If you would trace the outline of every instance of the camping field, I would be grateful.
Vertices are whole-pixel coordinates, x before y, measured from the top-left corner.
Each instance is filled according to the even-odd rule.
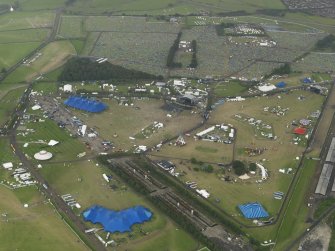
[[[269,178],[260,184],[255,181],[261,178],[258,171],[247,180],[241,180],[226,168],[218,167],[215,163],[230,163],[233,157],[232,150],[225,150],[226,145],[221,143],[194,141],[192,132],[190,139],[186,137],[186,146],[180,147],[164,145],[159,153],[152,153],[155,159],[168,159],[173,161],[177,167],[176,171],[185,174],[179,178],[183,181],[195,181],[200,188],[204,188],[212,194],[209,200],[216,206],[235,216],[240,221],[244,221],[236,209],[237,204],[253,201],[258,201],[262,203],[272,216],[276,215],[281,205],[281,201],[273,199],[273,192],[279,191],[286,192],[298,165],[305,146],[304,140],[294,145],[293,127],[290,122],[303,118],[307,118],[311,113],[321,109],[321,106],[325,99],[323,96],[304,91],[293,91],[288,94],[275,95],[266,97],[250,98],[242,102],[227,102],[215,109],[211,114],[208,122],[213,124],[230,123],[237,129],[237,138],[234,147],[234,159],[241,160],[247,163],[254,162],[260,162],[268,171]],[[234,114],[243,113],[263,121],[271,121],[277,140],[263,139],[257,137],[252,126],[235,119]],[[195,171],[191,158],[195,158],[200,162],[213,164],[214,172],[209,174],[201,171]],[[285,115],[281,116],[268,112],[262,111],[265,106],[279,106],[289,108]],[[265,148],[264,152],[258,156],[248,156],[245,150],[246,147],[251,148]],[[292,174],[281,174],[278,169],[292,168]],[[234,181],[226,182],[223,178],[228,176]],[[304,100],[298,100],[300,96],[304,96]],[[214,156],[222,156],[220,158]]]
[[[197,247],[197,242],[148,202],[140,195],[135,192],[116,176],[112,173],[107,168],[96,165],[94,160],[91,161],[85,160],[78,162],[66,162],[63,164],[46,164],[41,170],[42,175],[47,179],[48,183],[54,187],[59,194],[66,194],[70,193],[82,207],[81,211],[95,204],[101,205],[110,209],[119,210],[137,205],[142,205],[150,209],[154,215],[152,220],[140,226],[134,226],[131,234],[127,233],[123,234],[112,234],[111,238],[121,243],[118,250],[130,250],[136,247],[136,250],[147,250],[148,247],[167,248],[171,250],[191,250]],[[108,184],[102,177],[103,172],[113,176],[112,180]],[[86,223],[92,228],[94,225]],[[91,189],[87,190],[88,186]]]

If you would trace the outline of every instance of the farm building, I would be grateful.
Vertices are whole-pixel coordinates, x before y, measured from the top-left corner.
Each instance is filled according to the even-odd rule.
[[[106,109],[107,107],[108,106],[103,103],[98,101],[92,100],[86,98],[75,96],[71,96],[71,97],[64,101],[64,104],[71,107],[89,112],[95,113],[100,112]]]

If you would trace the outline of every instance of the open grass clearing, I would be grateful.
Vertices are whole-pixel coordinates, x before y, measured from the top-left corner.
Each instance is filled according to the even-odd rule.
[[[5,44],[14,43],[35,42],[39,42],[45,40],[50,30],[45,28],[40,28],[42,29],[33,29],[21,30],[5,31],[1,31],[0,34],[0,45]],[[20,47],[19,43],[17,46]]]
[[[238,81],[230,81],[227,83],[220,83],[214,86],[214,95],[217,97],[233,97],[240,96],[246,93],[246,92],[248,88],[248,84],[242,83]]]
[[[43,75],[48,72],[52,71],[58,68],[64,64],[67,60],[67,59],[73,55],[77,55],[75,49],[71,42],[67,41],[57,41],[49,44],[38,53],[42,53],[40,56],[34,55],[32,59],[37,58],[34,60],[28,59],[28,61],[34,61],[30,63],[22,65],[18,68],[9,76],[4,81],[10,83],[20,82],[31,81],[37,77]]]
[[[128,149],[132,148],[134,144],[139,145],[153,146],[158,144],[163,140],[171,137],[178,136],[179,133],[190,129],[200,122],[201,118],[199,114],[191,113],[191,111],[184,111],[180,113],[175,113],[163,109],[164,103],[163,101],[154,99],[148,99],[144,100],[133,100],[133,106],[126,106],[120,105],[114,100],[101,100],[109,106],[109,109],[99,114],[89,114],[82,112],[73,110],[75,115],[87,123],[88,126],[92,128],[96,128],[103,139],[110,140],[115,144],[117,149]],[[163,123],[164,127],[160,129],[148,139],[137,139],[134,141],[128,138],[132,137],[154,121]],[[167,114],[172,114],[171,118],[167,117]],[[117,138],[113,136],[117,134]]]
[[[45,198],[40,195],[36,187],[31,187],[12,190],[0,186],[0,210],[2,214],[4,213],[7,215],[0,225],[0,231],[3,233],[0,235],[1,247],[2,250],[30,250],[43,251],[47,245],[48,250],[88,250],[61,219],[59,215],[55,212],[53,207],[49,203],[45,203]],[[30,206],[27,208],[22,207],[26,202]]]
[[[0,46],[0,68],[7,68],[13,65],[22,59],[32,51],[37,48],[40,43],[38,42],[29,42],[25,43],[16,43],[4,44]]]
[[[26,88],[24,85],[23,87],[19,87],[15,89],[9,91],[1,98],[0,103],[0,125],[4,124],[10,117],[17,105],[19,100],[24,92]]]
[[[156,247],[158,251],[162,248],[167,248],[170,250],[192,250],[197,247],[197,243],[193,239],[159,211],[142,196],[138,194],[131,189],[106,168],[95,165],[95,161],[85,161],[70,163],[45,165],[41,170],[42,175],[47,179],[48,183],[56,189],[61,194],[65,194],[70,193],[77,201],[82,206],[82,210],[96,204],[115,210],[119,210],[137,205],[142,205],[150,209],[153,213],[153,219],[143,224],[134,226],[131,235],[127,233],[121,234],[119,233],[111,234],[111,238],[118,242],[122,242],[117,250],[148,250],[149,247]],[[112,174],[112,180],[108,184],[102,177],[102,173]],[[87,223],[92,228],[95,225]]]

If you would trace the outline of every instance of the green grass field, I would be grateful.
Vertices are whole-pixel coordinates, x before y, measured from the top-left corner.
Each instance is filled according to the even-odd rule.
[[[38,42],[28,42],[26,43],[18,43],[2,44],[0,47],[0,68],[8,68],[22,59],[30,52],[37,48],[40,43]]]
[[[50,30],[45,28],[40,28],[42,29],[30,29],[24,30],[4,31],[0,32],[0,44],[2,47],[2,44],[16,43],[37,42],[43,41],[47,36]],[[17,46],[20,47],[19,43]]]
[[[64,161],[73,160],[77,159],[77,154],[87,151],[82,143],[80,143],[77,139],[72,137],[66,132],[62,129],[57,126],[53,121],[47,119],[43,122],[29,122],[25,124],[26,128],[33,129],[36,131],[34,133],[30,133],[26,136],[18,135],[18,142],[23,145],[28,142],[28,147],[22,149],[22,151],[32,158],[35,153],[43,149],[50,151],[54,155],[51,161]],[[51,147],[46,144],[52,139],[60,142],[58,145]],[[44,141],[47,143],[38,143],[39,139]]]
[[[65,63],[67,59],[73,55],[77,55],[74,47],[70,41],[57,41],[49,44],[39,52],[42,54],[33,62],[29,64],[24,64],[19,67],[4,80],[4,82],[9,83],[16,83],[30,81],[41,75],[43,75],[60,67]]]
[[[244,94],[248,88],[247,84],[243,84],[237,81],[231,81],[227,83],[223,83],[217,84],[214,88],[214,95],[217,97],[225,97],[236,96],[240,96]]]
[[[282,202],[278,200],[273,199],[273,192],[278,191],[282,191],[286,194],[288,186],[292,179],[292,174],[281,174],[278,170],[282,168],[292,168],[294,173],[299,162],[294,158],[301,155],[305,146],[294,145],[293,140],[292,127],[288,125],[294,120],[307,117],[310,113],[319,109],[324,101],[324,97],[304,91],[295,91],[291,93],[282,95],[280,99],[276,96],[256,98],[251,98],[241,102],[227,102],[213,111],[210,116],[209,123],[213,124],[230,123],[237,129],[237,137],[235,145],[235,158],[247,162],[257,162],[264,159],[263,164],[268,170],[269,175],[269,179],[261,184],[254,181],[261,179],[259,171],[248,180],[244,181],[239,180],[233,173],[226,170],[223,171],[216,165],[214,173],[210,174],[194,171],[190,159],[195,158],[199,161],[213,163],[229,163],[232,159],[232,145],[228,145],[212,142],[194,141],[192,132],[191,138],[186,138],[187,145],[183,147],[167,146],[164,145],[159,153],[153,153],[156,159],[162,159],[166,158],[172,160],[177,166],[177,172],[184,172],[185,175],[180,178],[184,182],[188,180],[196,181],[199,188],[204,188],[213,195],[208,199],[215,205],[221,208],[241,221],[251,224],[244,220],[236,208],[238,204],[255,201],[261,202],[272,216],[275,216]],[[276,135],[278,136],[277,140],[271,140],[261,139],[255,136],[254,129],[249,125],[234,119],[233,115],[240,112],[263,121],[271,121]],[[270,113],[263,112],[263,107],[277,105],[290,108],[285,116],[280,116]],[[261,156],[249,157],[244,150],[245,147],[257,148],[267,148]],[[226,182],[221,179],[225,176],[229,176],[237,182]],[[302,95],[306,97],[305,101],[298,101],[298,97]],[[217,204],[216,199],[222,201]]]
[[[45,198],[41,196],[36,187],[31,187],[12,190],[0,186],[0,210],[2,214],[6,214],[6,217],[2,216],[2,221],[0,225],[0,230],[2,234],[0,236],[1,250],[31,250],[42,251],[46,249],[55,251],[60,250],[88,250],[63,221],[50,204],[45,202]],[[29,206],[27,209],[22,206],[27,203]]]
[[[70,193],[82,207],[82,211],[94,204],[98,204],[111,209],[118,210],[137,205],[142,205],[153,211],[154,215],[152,220],[141,225],[142,230],[146,235],[141,234],[139,226],[133,226],[132,238],[127,234],[112,234],[110,238],[122,242],[118,250],[152,250],[153,246],[157,250],[163,250],[163,249],[184,251],[193,250],[197,247],[197,243],[193,239],[159,211],[157,211],[153,205],[149,203],[140,195],[136,193],[106,168],[95,165],[95,161],[85,161],[61,164],[49,164],[44,166],[41,170],[42,175],[47,179],[48,183],[54,187],[60,194],[65,194]],[[113,178],[109,184],[102,177],[103,173],[111,174]],[[108,185],[112,185],[115,189],[111,189]],[[87,225],[93,227],[92,223]]]
[[[7,121],[16,107],[18,102],[26,88],[27,87],[18,87],[18,88],[11,90],[0,99],[0,125],[1,125]]]

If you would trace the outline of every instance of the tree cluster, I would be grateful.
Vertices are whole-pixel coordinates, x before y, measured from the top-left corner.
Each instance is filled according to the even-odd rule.
[[[179,48],[180,39],[182,34],[183,33],[179,32],[176,39],[175,39],[173,44],[170,48],[167,58],[167,62],[166,66],[170,68],[181,68],[183,64],[174,62],[175,55]]]
[[[247,171],[247,170],[244,163],[242,161],[236,160],[232,162],[232,167],[236,175],[240,176],[246,173]]]
[[[197,50],[197,45],[196,40],[192,40],[191,45],[192,50],[193,54],[192,55],[191,64],[188,66],[191,68],[197,68],[198,64],[197,59],[197,54],[196,56]]]
[[[106,61],[100,64],[88,58],[84,58],[74,57],[67,62],[64,66],[63,70],[58,79],[60,81],[75,81],[98,80],[125,79],[157,79],[160,78],[151,74],[135,70],[127,69],[121,66],[114,65]]]
[[[327,50],[335,51],[335,35],[331,34],[316,42],[315,49],[324,51]]]
[[[277,68],[272,71],[271,75],[281,75],[290,74],[292,71],[291,67],[289,63],[285,63],[285,64]]]
[[[224,36],[225,34],[225,30],[226,28],[230,28],[234,27],[234,24],[232,23],[222,23],[220,24],[215,26],[216,32],[218,36]]]

